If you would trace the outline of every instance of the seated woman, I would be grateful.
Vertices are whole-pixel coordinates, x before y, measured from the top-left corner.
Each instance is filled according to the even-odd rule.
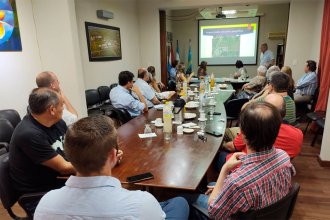
[[[243,85],[242,89],[247,92],[252,93],[257,93],[261,91],[265,85],[266,83],[266,75],[267,69],[265,66],[261,65],[260,65],[257,70],[257,76],[253,77],[250,82]]]
[[[281,70],[281,72],[283,72],[289,75],[290,78],[288,90],[288,94],[293,100],[294,98],[293,94],[295,91],[295,86],[294,88],[295,83],[294,79],[292,77],[292,71],[290,67],[288,66],[283,66]]]
[[[178,66],[176,74],[176,83],[178,88],[178,85],[181,89],[180,85],[181,87],[182,82],[186,81],[187,83],[188,85],[191,79],[195,74],[194,72],[190,73],[190,74],[187,78],[185,75],[185,65],[181,63]]]
[[[246,80],[244,79],[248,78],[247,71],[243,64],[244,63],[240,60],[237,60],[235,65],[237,69],[235,73],[234,74],[234,78],[236,79],[241,78],[239,79]]]
[[[200,66],[197,72],[197,75],[199,79],[204,78],[206,75],[207,77],[207,63],[206,61],[202,61],[200,64]]]

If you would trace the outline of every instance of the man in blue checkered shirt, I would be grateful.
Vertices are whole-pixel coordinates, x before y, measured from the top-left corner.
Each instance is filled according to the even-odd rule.
[[[296,91],[294,94],[294,100],[296,103],[300,103],[309,102],[312,98],[318,85],[318,82],[316,72],[316,62],[312,60],[307,60],[305,66],[304,71],[305,69],[305,73],[297,82],[296,87]]]

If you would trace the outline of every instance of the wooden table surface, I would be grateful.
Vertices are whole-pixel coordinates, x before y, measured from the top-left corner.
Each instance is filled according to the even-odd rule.
[[[124,155],[120,165],[116,166],[112,171],[112,175],[117,178],[123,183],[127,183],[126,177],[141,174],[146,172],[150,172],[154,175],[154,179],[144,181],[136,183],[137,185],[168,188],[195,190],[202,179],[215,156],[221,144],[223,137],[216,137],[212,135],[206,134],[207,139],[206,143],[199,139],[194,142],[194,135],[197,130],[192,134],[176,135],[176,129],[177,125],[173,125],[173,130],[172,139],[167,142],[164,138],[162,128],[157,128],[151,124],[151,127],[158,137],[140,139],[137,134],[143,134],[145,124],[149,123],[157,118],[162,118],[162,111],[151,109],[148,112],[133,119],[119,128],[118,132],[119,148],[124,151]],[[226,114],[224,110],[223,102],[230,96],[230,90],[227,92],[221,92],[216,97],[217,102],[216,111],[221,112],[221,116],[214,116],[214,121],[208,121],[208,129],[217,129],[223,134],[226,127]],[[195,112],[198,116],[192,120],[185,120],[184,123],[191,121],[198,124],[197,118],[199,117],[198,109],[187,110],[187,112]]]

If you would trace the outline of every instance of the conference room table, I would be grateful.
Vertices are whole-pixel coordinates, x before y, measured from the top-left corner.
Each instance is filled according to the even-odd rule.
[[[157,118],[162,118],[162,110],[153,109],[131,120],[118,128],[118,137],[119,149],[123,150],[124,154],[120,164],[113,168],[112,175],[117,178],[123,183],[127,183],[127,177],[149,172],[153,174],[154,178],[149,180],[138,182],[134,184],[146,187],[175,188],[176,189],[195,190],[206,173],[206,172],[218,151],[223,139],[223,135],[219,137],[208,134],[204,134],[208,139],[204,142],[203,140],[194,138],[197,129],[191,134],[177,134],[177,125],[173,125],[172,137],[169,141],[164,139],[163,128],[158,128],[152,125],[151,127],[157,136],[150,138],[141,138],[137,135],[144,133],[145,124],[149,124]],[[214,119],[211,121],[208,116],[208,106],[205,107],[205,112],[208,119],[206,129],[209,132],[215,131],[218,133],[224,134],[226,126],[226,114],[223,103],[231,96],[234,90],[230,87],[215,94],[216,106],[214,111],[222,115],[214,115]],[[198,109],[187,109],[186,112],[191,112],[196,113],[197,117],[191,120],[186,120],[182,123],[193,122],[198,125],[198,119],[199,114]]]

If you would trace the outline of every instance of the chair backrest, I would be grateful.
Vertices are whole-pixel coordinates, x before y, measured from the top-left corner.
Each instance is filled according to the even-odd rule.
[[[99,93],[101,102],[104,103],[110,101],[110,97],[109,96],[110,92],[110,88],[107,86],[99,86],[97,89]]]
[[[0,110],[0,118],[4,118],[8,120],[12,125],[15,128],[17,125],[21,120],[21,118],[19,114],[16,110],[12,109],[6,109],[4,110]]]
[[[9,120],[0,118],[0,142],[4,142],[9,144],[13,133],[14,129],[12,125]]]
[[[100,105],[101,100],[100,97],[99,92],[95,89],[88,89],[90,90],[86,90],[85,93],[86,98],[87,108],[95,107],[99,105]]]
[[[126,109],[122,108],[117,108],[113,107],[115,106],[109,105],[106,110],[105,115],[109,116],[111,118],[117,122],[118,126],[119,126],[126,123],[127,122],[132,119],[131,115],[129,113]]]
[[[1,156],[0,159],[0,195],[1,201],[5,209],[10,209],[17,201],[19,197],[15,192],[12,186],[11,179],[9,173],[9,153],[5,153],[7,154]]]
[[[318,85],[315,91],[313,97],[312,95],[311,104],[311,111],[314,112],[316,104],[318,99],[319,93],[319,89],[320,89]]]
[[[228,117],[238,118],[239,115],[241,110],[242,106],[250,100],[246,98],[241,98],[243,99],[232,99],[227,102],[226,101],[225,108],[227,116]]]
[[[114,87],[118,86],[118,83],[114,83],[110,85],[110,92]]]
[[[235,214],[236,219],[243,220],[265,220],[263,219],[284,220],[289,219],[292,215],[297,198],[300,187],[298,183],[294,183],[289,192],[287,195],[277,202],[269,206],[259,210],[253,210],[243,213],[239,213]]]

